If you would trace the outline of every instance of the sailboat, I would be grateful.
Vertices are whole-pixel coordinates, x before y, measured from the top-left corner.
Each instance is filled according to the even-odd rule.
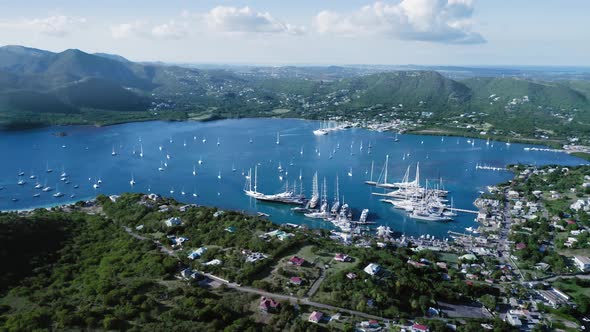
[[[196,167],[197,166],[193,165],[193,169],[192,174],[194,176],[196,176],[197,172],[196,174]]]
[[[349,177],[352,177],[353,173],[352,175],[352,167],[350,167],[350,168],[347,174],[348,174]]]
[[[280,143],[280,136],[279,132],[277,132],[277,136],[276,143],[278,146]]]
[[[237,168],[236,170],[234,163],[232,163],[232,172],[236,172]]]
[[[374,162],[373,160],[371,164],[370,179],[367,181],[365,181],[365,184],[374,185],[378,184],[377,183],[376,181],[373,181]]]
[[[207,141],[205,137],[203,137],[202,142],[202,143],[206,143],[206,141]]]
[[[251,137],[249,140],[250,145],[251,144],[253,143],[253,139]]]
[[[173,141],[172,137],[170,137],[169,142],[169,143],[173,143]]]
[[[218,137],[217,142],[217,146],[220,146],[220,141]]]
[[[486,143],[486,145],[490,146],[488,145],[490,145],[490,140],[488,136]]]
[[[161,164],[159,168],[158,167],[158,171],[162,172],[162,171],[166,170],[165,169],[163,165],[163,163],[161,160]]]
[[[160,152],[161,150],[162,152],[163,147],[161,145],[158,147]]]
[[[300,168],[299,180],[301,181],[302,179],[302,171]]]
[[[111,154],[112,156],[116,156],[117,154],[116,150],[115,152],[114,144],[112,148],[112,153]]]
[[[64,194],[60,192],[57,185],[56,186],[56,193],[53,194],[53,197],[58,198],[64,196]]]
[[[140,153],[139,155],[142,159],[144,155],[142,143],[140,146]]]
[[[182,196],[186,195],[186,191],[185,193],[184,188],[183,186],[181,190],[181,195],[184,195]]]
[[[136,184],[136,180],[135,182],[134,177],[132,173],[131,180],[129,182],[132,187]]]
[[[300,150],[300,155],[303,155],[304,152],[303,145]]]
[[[218,177],[217,175],[218,179],[220,179],[222,178],[220,170],[218,173]]]
[[[381,183],[377,183],[376,186],[378,187],[389,188],[393,188],[397,187],[393,184],[387,182],[388,180],[388,165],[389,155],[386,155],[386,159],[385,164],[383,171],[384,176],[383,178],[383,182]]]
[[[183,143],[183,146],[186,147],[187,146],[186,139],[185,139]]]
[[[200,157],[198,161],[198,164],[201,165],[203,164],[203,161],[201,157]]]
[[[46,173],[51,173],[53,171],[49,166],[47,161],[46,169]]]

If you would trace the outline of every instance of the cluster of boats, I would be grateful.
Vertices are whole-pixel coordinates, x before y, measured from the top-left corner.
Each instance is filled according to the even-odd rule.
[[[35,180],[35,184],[33,187],[34,190],[33,197],[37,198],[41,197],[41,193],[46,193],[53,192],[55,189],[47,185],[47,179],[43,185],[35,174],[31,173],[28,177],[29,180]],[[17,185],[23,187],[27,185],[27,177],[23,171],[19,171]],[[59,180],[65,184],[70,184],[69,175],[63,169],[59,176]],[[55,191],[52,195],[53,197],[58,198],[65,196],[62,192],[59,191],[59,184],[56,184],[56,188]],[[48,174],[53,173],[53,168],[52,170],[48,165],[45,172]],[[18,201],[18,198],[12,198],[11,200],[15,202]],[[80,186],[74,184],[74,189],[76,189]],[[72,193],[69,197],[73,198],[76,196]]]
[[[313,131],[313,134],[317,136],[321,136],[329,134],[331,132],[333,132],[345,129],[350,128],[350,125],[346,124],[339,124],[333,125],[326,121],[325,121],[320,124],[320,128]]]
[[[448,206],[446,197],[449,191],[442,189],[442,182],[434,188],[428,188],[428,180],[423,188],[420,183],[420,176],[419,163],[417,163],[415,177],[412,181],[409,177],[410,167],[409,165],[401,182],[388,183],[388,166],[389,156],[386,156],[385,166],[378,181],[373,181],[373,164],[371,168],[371,178],[364,183],[385,189],[384,193],[373,192],[373,195],[384,197],[381,201],[392,204],[395,208],[406,211],[409,217],[413,219],[432,221],[452,221],[456,214],[452,205]]]

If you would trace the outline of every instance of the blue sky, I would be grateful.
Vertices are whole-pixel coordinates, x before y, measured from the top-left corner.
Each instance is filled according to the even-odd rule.
[[[43,1],[0,1],[0,45],[16,44],[57,51],[75,47],[90,52],[104,52],[120,54],[133,60],[203,63],[286,64],[371,64],[476,65],[553,65],[590,66],[590,24],[586,14],[590,12],[590,0],[409,0],[381,1],[340,0],[258,1],[152,0],[107,1],[67,0]]]

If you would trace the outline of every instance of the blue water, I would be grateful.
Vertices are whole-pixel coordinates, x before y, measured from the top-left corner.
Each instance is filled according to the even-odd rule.
[[[297,180],[301,169],[305,194],[310,195],[313,172],[318,171],[321,184],[326,176],[330,200],[334,194],[336,174],[340,180],[340,193],[354,210],[356,219],[363,208],[371,209],[370,219],[408,235],[429,234],[444,237],[448,230],[461,231],[474,224],[474,214],[461,214],[451,223],[414,221],[370,193],[376,189],[363,183],[369,176],[371,161],[375,161],[374,180],[379,177],[386,155],[390,155],[389,172],[390,182],[401,179],[408,165],[412,165],[411,177],[414,175],[416,161],[420,163],[422,181],[443,179],[444,188],[450,191],[456,207],[474,210],[473,201],[486,187],[513,178],[510,172],[475,170],[476,163],[498,166],[514,163],[574,165],[584,163],[581,159],[562,153],[524,151],[523,147],[532,145],[493,143],[486,147],[485,140],[475,140],[475,146],[468,144],[466,138],[407,135],[399,135],[399,142],[393,141],[393,134],[356,129],[345,130],[318,137],[311,134],[320,124],[311,121],[267,119],[243,119],[201,123],[195,122],[144,122],[98,128],[85,126],[48,128],[17,132],[0,132],[0,187],[0,210],[12,210],[54,205],[92,197],[99,193],[114,194],[125,192],[152,192],[174,197],[181,201],[251,212],[260,211],[270,214],[270,219],[277,223],[292,223],[331,228],[331,224],[291,213],[290,206],[267,203],[258,203],[243,194],[245,179],[242,173],[258,164],[258,190],[270,194],[280,191],[287,180]],[[64,197],[54,199],[52,191],[33,198],[35,181],[28,178],[31,173],[37,175],[41,184],[46,184],[64,193]],[[279,161],[288,173],[281,182],[277,168]],[[70,185],[58,180],[62,170],[69,174]],[[25,172],[26,186],[17,185],[19,171]],[[98,179],[102,179],[102,186],[96,190],[91,186]],[[144,145],[144,158],[139,157],[140,143]],[[68,132],[66,137],[53,136],[58,131]],[[168,165],[163,173],[157,169],[166,161]],[[132,174],[137,183],[133,188],[129,184]],[[280,144],[276,144],[276,133],[280,132]],[[54,170],[51,174],[45,172],[47,165]],[[329,159],[330,152],[335,149],[334,159]],[[117,156],[110,156],[114,146]],[[191,175],[195,164],[197,176]],[[368,155],[368,144],[373,147]],[[203,165],[196,164],[201,157]],[[352,177],[347,174],[352,167]],[[364,148],[360,150],[361,140]]]

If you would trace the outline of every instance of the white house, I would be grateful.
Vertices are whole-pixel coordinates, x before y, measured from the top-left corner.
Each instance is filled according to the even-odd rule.
[[[165,221],[166,226],[169,227],[178,226],[182,224],[182,222],[180,218],[176,217],[171,217]]]
[[[201,247],[196,250],[191,251],[187,257],[188,258],[192,260],[199,258],[207,251],[207,248],[203,247]]]
[[[364,272],[365,272],[370,275],[373,276],[380,272],[381,268],[378,264],[372,263],[369,264],[369,265],[364,268]]]
[[[582,272],[585,272],[590,271],[590,258],[589,258],[585,256],[574,256],[574,262]]]

